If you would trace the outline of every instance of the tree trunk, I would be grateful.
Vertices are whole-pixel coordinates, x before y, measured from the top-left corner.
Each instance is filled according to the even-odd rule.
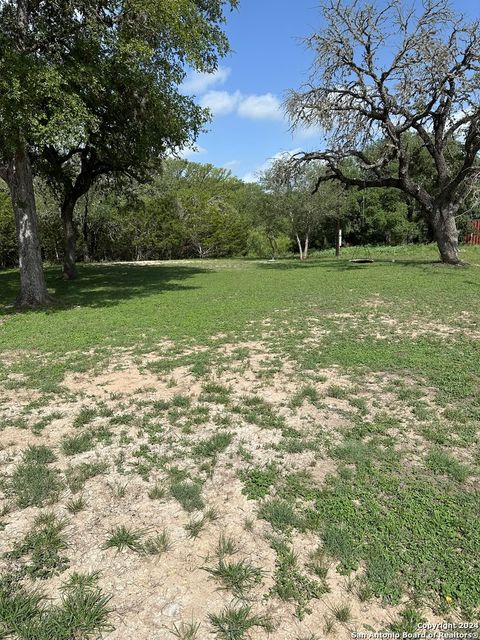
[[[76,265],[76,233],[73,219],[76,199],[69,194],[65,198],[61,207],[61,213],[64,237],[63,273],[65,278],[69,280],[75,279],[78,275]]]
[[[442,206],[440,205],[434,208],[432,219],[432,225],[434,229],[436,239],[442,262],[446,264],[458,265],[460,264],[458,239],[459,233],[456,225],[455,216],[458,210],[457,206],[451,203]]]
[[[308,233],[305,237],[304,248],[303,255],[303,259],[306,260],[308,256],[309,244],[309,236]]]
[[[84,262],[86,263],[90,262],[90,257],[89,236],[90,238],[88,222],[89,204],[89,197],[88,192],[85,196],[85,200],[84,213],[82,223],[82,231],[84,243]]]
[[[18,250],[21,288],[16,304],[21,307],[33,308],[47,305],[52,303],[53,299],[48,293],[43,270],[33,183],[33,178],[29,156],[24,147],[19,146],[6,171],[7,182],[10,191],[15,218]]]
[[[300,258],[301,262],[304,258],[304,256],[301,240],[298,234],[296,234],[296,238],[298,247],[299,249]]]

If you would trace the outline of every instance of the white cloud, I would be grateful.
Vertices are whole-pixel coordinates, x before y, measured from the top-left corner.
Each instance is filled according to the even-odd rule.
[[[278,98],[270,93],[262,95],[251,95],[243,98],[240,103],[238,109],[238,116],[254,119],[271,119],[280,120],[284,118],[281,109],[281,104]]]
[[[282,120],[283,116],[280,102],[277,97],[270,93],[262,95],[242,95],[238,90],[234,92],[212,90],[201,97],[200,106],[210,109],[214,116],[223,115],[227,115],[236,112],[238,116],[245,118],[259,120]]]
[[[253,171],[249,172],[242,177],[243,182],[258,182],[259,178],[259,175],[271,167],[272,163],[279,159],[286,158],[290,157],[297,153],[301,152],[303,150],[300,148],[297,148],[286,151],[280,151],[275,154],[271,157],[266,160]]]
[[[208,74],[207,73],[193,72],[189,73],[182,85],[182,90],[187,93],[192,94],[203,94],[211,87],[219,84],[223,84],[228,78],[231,72],[230,68],[220,66],[215,72]]]
[[[232,170],[237,167],[242,163],[241,160],[233,160],[228,162],[227,162],[222,166],[226,169],[228,169]]]
[[[239,91],[232,93],[225,91],[210,91],[201,98],[200,105],[209,109],[215,115],[226,115],[235,111],[236,110],[241,99],[241,95]]]
[[[185,159],[190,159],[193,157],[207,153],[207,149],[204,148],[199,145],[195,145],[195,146],[181,150],[178,154],[180,158]]]
[[[297,138],[300,140],[323,139],[324,135],[322,128],[319,126],[301,126],[293,129],[293,138]]]

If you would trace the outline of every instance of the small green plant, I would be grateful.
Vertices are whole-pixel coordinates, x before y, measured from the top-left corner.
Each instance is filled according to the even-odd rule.
[[[470,474],[468,466],[460,462],[443,450],[439,448],[434,448],[429,453],[426,459],[426,466],[432,471],[437,474],[446,474],[458,482],[464,482]]]
[[[44,445],[29,445],[23,454],[23,461],[26,463],[36,463],[42,465],[48,464],[52,463],[56,461],[56,457],[53,451],[48,447]]]
[[[127,549],[138,552],[142,550],[142,545],[141,540],[145,533],[145,530],[127,528],[125,525],[121,525],[110,530],[110,535],[101,547],[105,550],[111,548],[115,548],[119,551]]]
[[[189,513],[195,510],[201,510],[206,505],[201,495],[201,486],[198,482],[186,481],[173,482],[170,487],[170,492],[173,498],[175,498],[182,506]]]
[[[110,483],[109,485],[112,492],[114,496],[118,498],[122,498],[125,497],[128,485],[128,483],[124,483],[116,481],[117,482]]]
[[[165,498],[166,494],[166,490],[163,484],[157,481],[154,485],[149,491],[148,493],[148,497],[152,500],[161,500]]]
[[[254,523],[254,519],[249,517],[246,517],[244,521],[244,526],[245,530],[250,532],[253,531]]]
[[[229,446],[233,437],[233,433],[222,431],[215,434],[209,438],[196,444],[193,449],[193,455],[198,458],[209,458],[214,459]]]
[[[59,519],[52,513],[48,512],[39,515],[35,518],[32,528],[21,541],[17,542],[11,552],[5,555],[8,559],[17,561],[17,566],[20,566],[20,572],[31,577],[44,579],[62,572],[67,568],[69,563],[67,558],[60,553],[68,547],[62,531],[66,525],[65,520]],[[25,561],[18,565],[19,560]]]
[[[227,556],[235,555],[238,551],[238,546],[234,539],[230,536],[226,536],[224,533],[221,533],[218,541],[216,555],[221,559]]]
[[[202,388],[202,392],[199,397],[199,402],[204,402],[227,405],[228,404],[231,391],[229,388],[217,383],[211,382],[206,382]]]
[[[303,387],[292,397],[289,404],[291,408],[299,408],[303,404],[305,400],[308,400],[311,404],[315,404],[319,400],[319,396],[318,391],[312,385],[308,385]]]
[[[233,595],[238,598],[243,598],[247,592],[262,581],[263,571],[246,561],[242,560],[237,562],[233,561],[227,561],[220,557],[217,565],[212,568],[207,568],[206,571],[213,577],[221,582],[223,588],[232,591]]]
[[[419,625],[427,621],[425,619],[414,607],[408,607],[401,612],[400,612],[398,620],[390,625],[389,630],[396,633],[412,633],[418,632]]]
[[[43,463],[33,462],[21,462],[15,469],[12,476],[9,489],[15,496],[18,507],[23,508],[34,506],[38,507],[55,502],[58,498],[63,486],[57,470],[50,467]]]
[[[196,539],[200,534],[206,522],[206,518],[204,516],[200,517],[195,517],[190,519],[185,528],[188,533],[188,538]]]
[[[152,537],[148,538],[142,543],[141,548],[144,553],[148,555],[159,555],[166,552],[170,550],[172,545],[168,532],[164,529],[162,532]]]
[[[70,513],[75,514],[85,509],[86,505],[86,502],[83,496],[79,496],[77,497],[73,497],[67,501],[66,506],[67,509]]]
[[[324,551],[320,546],[316,550],[312,551],[309,555],[309,561],[307,567],[316,577],[323,581],[326,579],[328,571],[328,564],[326,560]]]
[[[268,521],[275,530],[285,532],[290,530],[295,527],[297,528],[301,528],[302,524],[294,509],[290,503],[285,500],[277,498],[272,498],[262,504],[258,512],[259,517]]]
[[[257,500],[265,497],[268,493],[271,487],[279,477],[279,471],[275,466],[270,465],[263,468],[257,467],[251,469],[247,471],[242,471],[240,477],[243,483],[243,487],[242,491],[248,498]]]
[[[94,446],[94,440],[91,432],[85,432],[80,434],[71,436],[65,436],[62,441],[62,450],[65,455],[70,456],[76,455],[91,450]]]
[[[73,589],[90,589],[95,587],[97,583],[100,576],[100,571],[92,571],[94,572],[85,573],[73,572],[65,583],[61,585],[60,590],[64,592]]]
[[[309,607],[309,602],[313,599],[319,598],[327,590],[325,586],[316,581],[312,580],[299,571],[297,558],[293,550],[280,540],[272,540],[272,546],[277,553],[276,566],[274,577],[275,583],[270,591],[285,601],[290,601],[295,604],[297,617],[301,620],[305,615],[311,611]]]
[[[351,611],[349,606],[347,605],[342,605],[344,606],[339,606],[335,608],[334,608],[333,612],[336,620],[342,623],[346,623],[350,620],[351,616]]]
[[[98,414],[96,408],[92,407],[82,407],[73,422],[73,426],[77,428],[82,427],[91,422],[95,418],[96,418]]]
[[[335,618],[332,616],[325,616],[323,630],[326,636],[332,633],[335,627]]]
[[[87,480],[100,474],[105,473],[108,468],[107,464],[100,461],[88,463],[82,463],[73,467],[69,467],[65,472],[65,474],[67,485],[72,493],[76,493],[82,490]]]
[[[173,628],[171,632],[178,640],[196,640],[200,629],[200,623],[197,623],[193,621],[187,623],[183,621],[178,625],[175,623]]]
[[[209,522],[214,522],[218,520],[219,519],[219,515],[217,509],[214,507],[210,507],[205,510],[204,515],[205,519]]]
[[[273,625],[271,621],[268,617],[254,614],[251,606],[247,605],[235,606],[229,605],[219,614],[210,614],[209,618],[215,635],[218,640],[242,640],[250,630],[258,626],[268,632],[273,631]]]
[[[326,395],[333,398],[338,399],[343,399],[347,398],[348,394],[348,390],[345,388],[341,386],[337,385],[330,385],[326,390]]]

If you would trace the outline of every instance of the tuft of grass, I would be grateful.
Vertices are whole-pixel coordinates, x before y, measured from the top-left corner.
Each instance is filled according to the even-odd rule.
[[[86,508],[86,502],[83,496],[78,496],[77,498],[73,497],[67,501],[66,506],[67,510],[72,514],[78,513]]]
[[[94,439],[91,432],[85,432],[80,434],[71,436],[65,436],[62,441],[61,447],[64,454],[68,456],[71,456],[83,453],[90,450],[94,447]]]
[[[94,571],[87,573],[73,572],[65,583],[61,585],[60,590],[64,592],[73,589],[89,589],[95,587],[100,576],[100,571]]]
[[[277,468],[271,464],[263,468],[257,467],[241,472],[240,477],[243,483],[243,487],[242,491],[248,498],[257,500],[265,497],[268,493],[272,485],[276,482],[279,477],[279,472]]]
[[[171,549],[172,545],[168,532],[164,529],[163,531],[156,535],[146,539],[142,544],[141,548],[144,553],[148,555],[159,555],[168,551]]]
[[[17,567],[22,575],[27,575],[33,578],[48,578],[65,570],[69,563],[67,558],[60,553],[68,547],[63,532],[66,525],[65,520],[58,519],[54,513],[47,512],[39,515],[35,518],[32,528],[21,541],[17,542],[12,550],[5,555],[8,559],[17,561]]]
[[[29,445],[23,454],[23,461],[26,463],[35,463],[40,465],[44,465],[52,463],[56,461],[56,457],[52,449],[44,445]]]
[[[264,573],[260,568],[256,567],[245,560],[236,561],[227,561],[222,558],[220,558],[216,567],[204,569],[213,577],[222,583],[222,588],[232,591],[233,595],[238,598],[243,598],[247,592],[257,585],[261,583]]]
[[[204,458],[209,458],[215,460],[218,455],[227,449],[227,448],[231,443],[233,436],[232,432],[222,431],[215,434],[209,438],[199,442],[194,446],[192,452],[195,457],[203,459]]]
[[[170,486],[170,492],[173,498],[175,498],[188,513],[190,513],[196,510],[201,510],[206,505],[201,495],[201,485],[197,482],[182,480],[184,481],[174,481]]]
[[[171,632],[179,640],[196,640],[200,629],[200,623],[197,623],[192,620],[191,622],[185,622],[183,621],[178,625],[175,623]]]
[[[128,485],[128,483],[124,483],[116,481],[117,482],[109,483],[109,486],[114,496],[118,498],[121,498],[125,497]]]
[[[235,555],[239,550],[238,545],[235,540],[231,536],[227,536],[223,533],[221,533],[218,541],[216,555],[221,559],[227,556]]]
[[[307,565],[308,570],[312,573],[319,579],[325,581],[327,576],[328,570],[328,565],[323,548],[319,547],[313,551],[309,555],[309,561]]]
[[[161,500],[165,498],[166,494],[166,490],[164,486],[164,485],[159,482],[156,482],[153,487],[149,490],[148,495],[148,497],[152,500]]]
[[[204,516],[200,517],[196,517],[191,519],[190,520],[185,527],[185,528],[188,533],[188,538],[196,539],[200,534],[206,522],[206,518]]]
[[[306,385],[293,395],[290,401],[289,406],[292,408],[299,408],[303,404],[305,400],[308,400],[311,404],[315,404],[320,399],[318,392],[314,386],[310,385]]]
[[[465,481],[470,474],[470,470],[468,466],[460,462],[448,453],[437,447],[431,450],[427,456],[426,461],[426,467],[436,474],[444,474],[461,483]]]
[[[215,635],[218,640],[241,640],[246,637],[249,631],[255,627],[259,627],[268,632],[272,632],[274,628],[270,618],[254,614],[251,606],[247,605],[236,606],[231,605],[226,607],[220,614],[210,614],[209,618]]]
[[[328,590],[326,586],[309,578],[299,571],[297,558],[292,549],[288,547],[286,543],[280,540],[272,540],[272,546],[277,554],[274,578],[275,583],[271,590],[272,593],[276,595],[282,600],[295,603],[295,611],[298,618],[302,620],[306,614],[311,612],[309,604],[312,599],[317,599]]]
[[[348,393],[349,393],[347,389],[339,385],[330,385],[326,390],[326,395],[333,398],[340,399],[344,399],[348,397]]]
[[[73,422],[73,426],[77,428],[83,427],[93,421],[97,417],[98,413],[97,409],[93,407],[82,407]]]
[[[202,392],[199,397],[199,402],[206,402],[215,404],[219,404],[228,405],[231,391],[228,387],[217,383],[211,382],[206,382],[202,387]]]
[[[285,500],[277,498],[272,498],[262,504],[258,512],[259,517],[269,522],[274,529],[278,531],[287,532],[295,527],[300,528],[302,527],[302,523],[291,504]]]
[[[25,508],[31,506],[41,507],[45,504],[51,504],[57,501],[63,486],[57,470],[49,467],[45,463],[32,462],[20,462],[15,469],[11,478],[9,489],[15,496],[16,502],[19,508]]]
[[[119,552],[128,549],[134,551],[141,551],[143,547],[141,540],[145,533],[144,530],[128,528],[124,524],[111,529],[109,536],[102,546],[102,549],[116,548]]]
[[[45,597],[40,591],[30,591],[11,576],[2,576],[0,580],[0,632],[3,637],[15,637],[21,640],[71,640],[75,638],[83,640],[101,636],[104,632],[113,631],[113,626],[107,621],[111,612],[108,606],[110,597],[104,595],[96,585],[86,582],[69,582],[61,588],[62,597],[59,603],[49,607]]]
[[[351,618],[351,610],[348,605],[338,606],[338,607],[334,608],[333,612],[336,620],[342,623],[347,623]]]
[[[72,493],[77,493],[82,490],[87,480],[98,475],[105,473],[109,466],[104,462],[100,461],[88,463],[82,463],[73,467],[69,467],[65,472],[66,482],[68,487]]]

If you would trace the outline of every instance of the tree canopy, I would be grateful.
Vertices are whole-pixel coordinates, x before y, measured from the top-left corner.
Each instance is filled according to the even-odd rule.
[[[372,4],[362,1],[324,0],[322,6],[325,27],[306,41],[315,54],[313,70],[307,83],[300,91],[292,91],[286,104],[294,124],[320,127],[326,138],[325,148],[319,151],[299,154],[293,163],[300,164],[314,160],[324,162],[328,172],[318,180],[336,180],[361,189],[369,187],[392,187],[401,190],[425,208],[435,233],[442,261],[458,265],[458,232],[455,221],[460,207],[469,194],[479,175],[477,158],[480,147],[480,22],[469,23],[456,13],[448,0],[425,0],[419,5],[407,5],[401,0]],[[433,163],[433,181],[427,186],[416,179],[414,157],[418,138]],[[360,173],[350,172],[348,160],[353,160]],[[461,153],[452,153],[452,141]]]

